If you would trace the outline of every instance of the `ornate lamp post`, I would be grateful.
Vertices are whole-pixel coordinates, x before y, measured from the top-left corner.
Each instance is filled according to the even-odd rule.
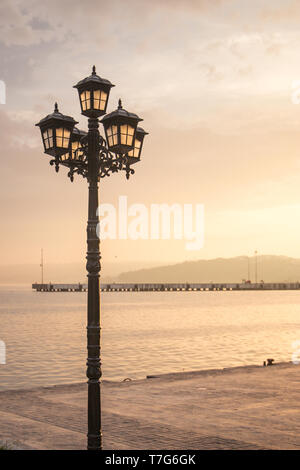
[[[68,176],[73,182],[74,174],[78,174],[87,179],[89,186],[88,221],[87,226],[87,262],[86,267],[88,274],[87,337],[88,356],[87,361],[88,393],[88,450],[102,450],[100,381],[101,373],[100,348],[100,293],[99,284],[100,262],[99,239],[97,235],[97,226],[99,222],[97,213],[98,205],[98,184],[101,178],[122,170],[126,171],[126,179],[135,172],[130,166],[140,160],[144,136],[148,134],[136,125],[142,120],[136,114],[130,113],[122,108],[121,99],[117,110],[105,116],[110,90],[114,85],[109,81],[98,76],[94,66],[91,75],[77,83],[74,87],[78,90],[82,114],[88,118],[88,132],[82,131],[74,127],[77,123],[73,118],[60,113],[56,103],[54,111],[35,125],[40,127],[45,153],[53,157],[50,162],[58,173],[60,164],[69,168]],[[99,117],[104,115],[102,121],[106,135],[106,141],[99,133]]]

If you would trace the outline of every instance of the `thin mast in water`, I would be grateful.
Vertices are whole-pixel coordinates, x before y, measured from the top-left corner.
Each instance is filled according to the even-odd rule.
[[[41,249],[41,265],[40,263],[41,271],[41,284],[44,284],[44,268],[43,253],[43,249]]]

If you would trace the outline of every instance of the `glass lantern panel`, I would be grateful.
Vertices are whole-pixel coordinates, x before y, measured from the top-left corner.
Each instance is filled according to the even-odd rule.
[[[118,126],[114,125],[113,125],[107,128],[108,145],[110,146],[110,147],[118,144]]]
[[[81,160],[83,155],[83,152],[81,150],[77,150],[81,148],[80,143],[79,141],[75,141],[73,142],[72,143],[72,159]]]
[[[89,110],[91,107],[91,92],[89,91],[84,91],[80,94],[80,98],[83,112],[84,111]]]
[[[78,141],[74,141],[73,143],[72,141],[72,157],[75,158],[76,156],[75,151],[76,153],[76,151],[79,147],[79,143]]]
[[[141,141],[137,139],[135,139],[134,145],[134,149],[129,152],[128,151],[128,156],[136,158],[139,158],[139,154],[141,145]]]
[[[68,148],[69,144],[70,136],[70,132],[68,129],[62,128],[57,128],[56,131],[56,146],[59,147]]]
[[[124,124],[125,125],[121,125],[121,144],[125,145],[132,146],[133,140],[134,129],[132,126]]]
[[[127,145],[132,146],[133,144],[133,140],[134,128],[132,126],[128,126],[128,132],[127,141]]]
[[[43,138],[46,150],[53,147],[53,132],[52,127],[51,129],[47,129],[47,130],[43,132]]]
[[[112,125],[112,131],[113,141],[113,145],[117,145],[118,143],[118,126],[114,125],[113,127]]]
[[[109,127],[108,127],[106,132],[107,132],[108,145],[111,147],[113,145],[112,130],[112,126],[111,126]]]
[[[94,109],[101,110],[103,111],[105,109],[107,98],[107,93],[101,90],[94,90],[94,101],[93,106],[94,104]]]
[[[43,134],[43,138],[45,147],[46,149],[50,149],[49,148],[48,132],[46,130]]]
[[[68,148],[70,139],[70,131],[66,129],[64,129],[63,146],[64,148]]]

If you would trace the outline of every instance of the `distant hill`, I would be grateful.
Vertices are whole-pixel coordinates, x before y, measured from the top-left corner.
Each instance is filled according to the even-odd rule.
[[[46,262],[44,266],[44,282],[63,283],[68,283],[87,282],[85,262],[84,257],[82,263],[50,263]],[[0,284],[16,284],[23,283],[30,284],[41,281],[41,269],[39,263],[36,264],[0,265]],[[117,278],[122,271],[132,269],[130,270],[137,269],[144,265],[139,261],[134,262],[126,262],[102,263],[101,274],[101,282],[112,282],[117,280]],[[151,267],[157,264],[147,262],[146,267]]]
[[[248,277],[248,256],[240,256],[232,258],[219,258],[206,260],[190,261],[155,268],[141,269],[133,271],[124,272],[119,276],[118,281],[123,282],[214,282],[241,282]],[[266,282],[291,282],[300,280],[300,259],[296,259],[283,256],[264,255],[257,257],[257,281],[263,280]],[[255,283],[255,257],[249,257],[250,277],[251,281]]]

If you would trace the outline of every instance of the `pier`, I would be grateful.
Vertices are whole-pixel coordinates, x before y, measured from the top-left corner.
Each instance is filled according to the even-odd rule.
[[[151,292],[166,291],[170,292],[195,291],[242,291],[265,290],[300,290],[300,282],[295,282],[293,283],[100,283],[100,290],[103,292]],[[34,283],[32,285],[32,289],[38,292],[87,292],[87,284],[80,283],[74,284],[55,284],[57,283],[40,284]]]

